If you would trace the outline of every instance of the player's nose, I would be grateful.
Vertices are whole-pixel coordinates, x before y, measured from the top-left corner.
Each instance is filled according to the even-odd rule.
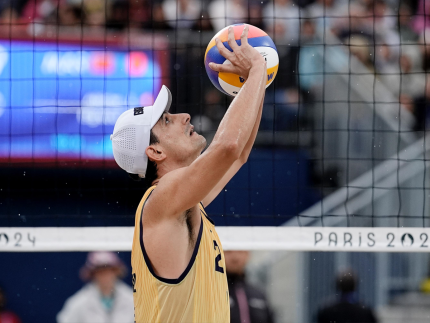
[[[186,113],[181,113],[183,114],[179,114],[180,117],[183,124],[186,124],[190,122],[191,118],[191,116],[190,115]]]

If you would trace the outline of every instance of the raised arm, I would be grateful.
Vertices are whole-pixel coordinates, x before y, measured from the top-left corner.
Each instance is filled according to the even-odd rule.
[[[216,40],[217,47],[221,54],[233,64],[223,67],[223,71],[234,73],[246,78],[246,82],[233,101],[221,122],[213,140],[207,150],[188,166],[169,172],[161,178],[155,191],[147,206],[153,212],[161,216],[171,216],[178,215],[202,201],[214,188],[226,174],[235,162],[241,157],[243,152],[251,149],[248,145],[251,135],[255,130],[256,119],[260,113],[260,107],[264,95],[266,82],[266,64],[264,58],[252,47],[248,44],[247,37],[248,27],[246,26],[241,36],[241,46],[238,46],[234,38],[233,30],[230,28],[228,43],[234,52],[229,52],[220,41]],[[222,70],[218,65],[212,63],[211,67],[215,70]]]

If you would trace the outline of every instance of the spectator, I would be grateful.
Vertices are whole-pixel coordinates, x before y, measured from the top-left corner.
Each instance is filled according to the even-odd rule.
[[[134,322],[133,294],[131,288],[118,279],[124,276],[126,271],[124,264],[115,253],[109,252],[94,252],[88,254],[87,260],[80,272],[81,278],[85,281],[90,281],[84,287],[71,297],[67,299],[62,310],[58,313],[57,318],[58,323],[95,323],[122,322],[120,323]]]
[[[399,65],[399,60],[396,49],[385,43],[381,43],[383,44],[374,45],[375,52],[374,57],[375,61],[374,62],[375,69],[377,73],[380,77],[383,82],[391,89],[393,93],[399,93],[399,78],[400,74]],[[364,57],[357,55],[359,49],[355,48],[350,50],[355,53],[358,58],[362,61]],[[370,51],[369,53],[365,55],[370,55]]]
[[[6,302],[7,300],[4,292],[0,287],[0,323],[21,323],[21,321],[19,317],[14,313],[6,309]]]
[[[419,49],[413,45],[409,45],[405,46],[402,46],[400,59],[399,63],[394,64],[391,75],[384,75],[381,79],[397,98],[400,95],[405,95],[411,98],[415,98],[423,95],[425,91],[425,76],[423,71],[421,68],[421,59]],[[400,65],[400,68],[396,65]]]
[[[395,29],[397,26],[397,21],[395,13],[391,9],[385,2],[384,0],[374,0],[367,2],[365,16],[366,24],[372,28],[372,34],[377,37],[381,39],[385,43],[398,43],[398,35]]]
[[[353,36],[351,36],[348,42],[350,51],[368,70],[373,72],[374,71],[373,62],[371,58],[372,57],[370,49],[371,43],[369,43],[369,39],[365,37],[361,37],[357,35]],[[387,47],[381,47],[384,49]]]
[[[421,50],[422,60],[422,67],[425,72],[429,72],[430,70],[430,28],[428,29],[427,29],[421,34],[419,38],[419,42]]]
[[[425,30],[430,28],[430,1],[428,0],[420,0],[418,5],[418,9],[413,21],[413,29],[419,34],[423,33]]]
[[[26,4],[29,1],[27,0],[0,0],[0,12],[7,8],[11,8],[17,12],[18,14],[19,17],[21,13],[23,8]]]
[[[249,23],[252,25],[264,30],[265,28],[263,23],[262,10],[263,5],[262,5],[260,1],[252,0],[251,0],[249,6]]]
[[[298,63],[300,88],[305,92],[312,91],[319,91],[323,82],[323,76],[322,74],[324,69],[323,64],[324,47],[323,45],[316,35],[316,31],[315,20],[311,19],[307,19],[303,21],[302,27],[301,46],[299,54],[299,61]]]
[[[82,8],[79,6],[70,6],[62,5],[59,9],[58,16],[60,25],[69,27],[76,26],[80,26],[84,19],[84,14]]]
[[[245,281],[245,267],[249,258],[249,251],[225,251],[224,254],[230,297],[230,311],[231,323],[273,323],[272,316],[265,295],[259,290]]]
[[[411,8],[406,3],[402,3],[400,6],[399,11],[399,16],[398,20],[399,28],[400,39],[402,44],[404,43],[411,42],[416,42],[418,39],[418,35],[412,27],[412,20],[413,18]]]
[[[151,16],[151,10],[150,3],[146,0],[124,0],[120,1],[115,1],[110,9],[106,25],[107,28],[117,31],[123,30],[129,28],[134,30],[138,30],[145,26],[150,20]],[[104,22],[105,14],[103,9],[103,20]],[[102,4],[104,8],[104,0]]]
[[[340,26],[345,18],[348,14],[348,3],[346,3],[341,0],[318,0],[307,8],[308,16],[307,18],[314,20],[317,26],[319,31],[325,31],[333,29],[336,29],[336,26]]]
[[[269,16],[274,13],[271,11],[280,9],[284,10],[285,9],[278,0],[275,0],[275,7],[271,3],[263,9],[263,18],[265,29],[272,38],[277,47],[280,62],[279,67],[277,84],[284,89],[291,86],[296,86],[298,82],[297,77],[297,67],[299,52],[299,41],[300,35],[296,34],[296,32],[300,32],[300,27],[295,26],[296,22],[300,23],[298,6],[288,0],[288,4],[284,4],[287,8],[284,13],[287,18],[280,18],[281,13],[274,19]]]
[[[351,2],[349,5],[349,15],[339,23],[336,27],[334,31],[339,38],[347,43],[351,36],[358,35],[361,37],[366,37],[369,43],[374,41],[374,36],[372,30],[373,24],[369,24],[367,20],[365,8],[361,4],[357,2]]]
[[[145,23],[150,20],[151,16],[151,12],[150,1],[148,0],[128,0],[129,2],[129,24],[130,28],[142,28]]]
[[[248,15],[247,0],[232,0],[228,1],[222,0],[215,0],[209,4],[208,10],[209,16],[211,19],[212,24],[216,32],[229,25],[237,23],[242,23],[248,21]]]
[[[4,37],[10,37],[10,33],[15,30],[18,24],[18,15],[16,10],[12,7],[5,7],[0,13],[0,34],[4,35]]]
[[[200,21],[201,15],[201,2],[194,0],[165,0],[162,5],[164,16],[171,27],[176,29],[192,29],[193,26]]]
[[[416,120],[415,130],[420,131],[430,131],[430,74],[427,74],[426,78],[425,87],[425,92],[423,96],[419,97],[415,100],[414,107],[414,113]]]
[[[411,113],[413,113],[414,109],[414,102],[412,98],[409,95],[405,94],[401,94],[399,98],[400,103],[402,107]]]
[[[22,15],[25,21],[30,22],[41,22],[48,18],[56,12],[58,5],[62,0],[32,0],[27,2],[26,6],[24,7]]]
[[[290,0],[274,0],[271,2],[263,9],[263,18],[267,29],[271,34],[275,34],[274,30],[280,29],[284,30],[285,35],[285,39],[287,43],[293,45],[298,44],[299,40],[300,32],[300,23],[301,13],[300,8],[296,5]],[[276,35],[275,39],[277,39]]]
[[[145,27],[149,29],[160,30],[171,30],[172,28],[166,21],[163,10],[162,5],[158,3],[154,3],[153,5],[152,14],[152,21],[149,22]]]
[[[277,47],[279,58],[280,56],[280,61],[285,61],[285,58],[288,54],[291,48],[291,44],[288,40],[288,32],[286,28],[286,24],[277,20],[272,22],[274,23],[266,28],[267,32],[271,37]],[[267,27],[267,18],[263,18],[266,20],[265,24]],[[279,65],[282,69],[283,64]]]
[[[119,31],[123,30],[127,27],[129,19],[129,6],[127,2],[122,1],[118,1],[113,3],[108,20],[107,19],[106,26],[107,28],[112,30]]]
[[[106,22],[106,8],[104,0],[93,0],[84,2],[85,18],[85,25],[87,28],[86,32],[103,32],[105,28]]]
[[[320,323],[376,323],[377,321],[371,309],[359,302],[356,287],[357,280],[355,274],[350,270],[338,273],[336,280],[336,289],[338,293],[338,299],[321,309],[319,311],[317,315],[317,322]]]
[[[12,7],[5,7],[0,13],[0,24],[1,28],[3,28],[17,24],[18,20],[18,14],[16,10]]]
[[[208,10],[202,10],[201,14],[201,18],[198,19],[195,24],[194,24],[192,29],[196,31],[214,31],[214,29],[212,25],[211,20],[207,11]]]

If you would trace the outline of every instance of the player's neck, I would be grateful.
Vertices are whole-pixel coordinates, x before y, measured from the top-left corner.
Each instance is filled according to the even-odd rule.
[[[157,185],[157,184],[162,177],[168,173],[177,169],[189,166],[195,159],[190,159],[188,160],[179,161],[165,160],[161,163],[157,163],[157,177],[158,178],[153,181],[152,185]]]

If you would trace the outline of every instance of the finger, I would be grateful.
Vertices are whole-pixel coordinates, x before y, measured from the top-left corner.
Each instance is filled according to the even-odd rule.
[[[229,27],[228,32],[228,43],[230,47],[231,47],[234,52],[237,52],[239,49],[239,47],[236,42],[234,34],[234,31],[232,27]]]
[[[235,55],[227,49],[221,41],[217,38],[216,41],[216,45],[219,52],[222,56],[231,61],[235,59]]]
[[[249,27],[250,26],[246,25],[241,35],[241,46],[249,44],[248,43],[248,37]]]
[[[237,68],[235,66],[228,64],[216,64],[212,62],[210,64],[209,62],[209,67],[213,70],[217,72],[220,72],[237,74],[238,72]]]

